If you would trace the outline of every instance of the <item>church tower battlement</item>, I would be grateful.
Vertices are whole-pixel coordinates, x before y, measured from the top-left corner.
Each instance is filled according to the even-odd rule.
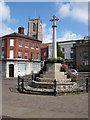
[[[42,41],[42,21],[40,19],[40,15],[38,19],[30,19],[30,15],[29,17],[28,26],[28,34],[27,32],[28,36],[29,36],[39,40]]]

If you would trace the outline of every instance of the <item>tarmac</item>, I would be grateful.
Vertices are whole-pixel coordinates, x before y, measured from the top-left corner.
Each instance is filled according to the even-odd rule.
[[[17,80],[15,79],[4,79],[6,80],[2,80],[2,115],[4,116],[8,116],[14,118],[88,118],[88,95],[87,93],[81,94],[69,95],[55,96],[43,95],[25,94],[18,93],[17,88]]]

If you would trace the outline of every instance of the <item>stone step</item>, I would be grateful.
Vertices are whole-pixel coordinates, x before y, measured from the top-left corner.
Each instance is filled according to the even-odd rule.
[[[34,88],[29,86],[26,87],[25,85],[24,90],[27,91],[35,92],[48,93],[54,93],[54,90],[52,89],[38,88]]]
[[[51,70],[49,71],[43,71],[43,74],[55,74],[55,71]]]
[[[54,82],[55,79],[53,78],[46,78],[36,77],[36,81],[37,81],[41,82],[39,81],[44,82]]]
[[[55,78],[55,75],[53,74],[40,74],[40,77],[43,78]]]

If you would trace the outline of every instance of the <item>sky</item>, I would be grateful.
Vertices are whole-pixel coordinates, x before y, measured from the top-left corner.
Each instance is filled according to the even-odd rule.
[[[29,15],[31,19],[38,18],[39,18],[39,15],[42,21],[42,25],[43,41],[44,43],[51,42],[52,42],[53,36],[52,22],[50,22],[50,19],[53,18],[53,15],[57,15],[55,16],[59,18],[59,21],[56,22],[57,26],[56,35],[57,41],[61,41],[81,39],[88,35],[88,2],[4,2],[4,0],[1,0],[0,5],[0,36],[1,36],[14,32],[18,32],[18,27],[23,26],[25,30],[25,34],[27,35],[28,27],[28,23]]]

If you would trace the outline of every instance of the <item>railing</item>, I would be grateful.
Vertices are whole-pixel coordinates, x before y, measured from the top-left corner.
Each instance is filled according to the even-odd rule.
[[[17,88],[20,93],[24,93],[25,91],[24,92],[25,82],[26,82],[24,78],[19,76],[18,77],[18,88]],[[57,82],[56,84],[56,78],[53,83],[53,94],[55,97],[57,93],[56,90],[56,86]],[[32,73],[32,78],[33,78],[33,74]],[[33,79],[32,79],[32,80],[33,80]]]
[[[86,91],[88,94],[89,89],[90,91],[90,86],[89,79],[90,77],[86,79]]]

